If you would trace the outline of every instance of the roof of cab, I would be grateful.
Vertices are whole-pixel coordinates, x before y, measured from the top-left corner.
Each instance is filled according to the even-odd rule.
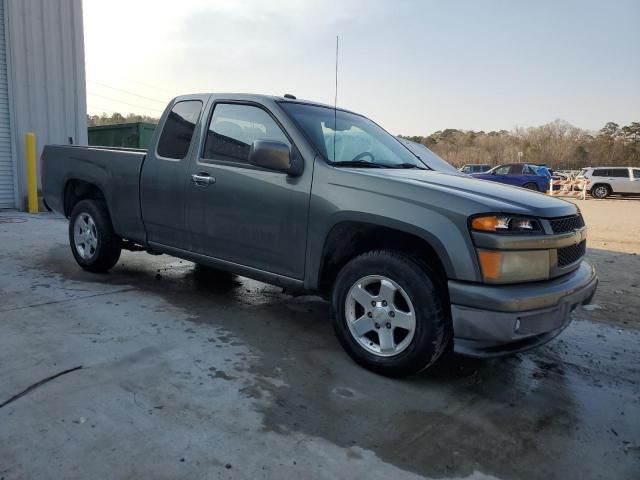
[[[221,99],[247,101],[255,101],[261,103],[275,102],[278,103],[293,103],[309,105],[333,109],[333,105],[324,104],[319,102],[295,98],[286,98],[283,96],[268,95],[262,94],[240,93],[219,93],[211,92],[209,93],[201,93],[180,95],[175,97],[174,101],[179,101],[195,99],[199,99],[207,97],[212,97]],[[349,113],[360,114],[337,106],[337,110]]]

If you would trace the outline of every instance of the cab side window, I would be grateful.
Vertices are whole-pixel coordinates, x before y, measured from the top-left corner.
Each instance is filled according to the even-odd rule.
[[[609,170],[607,169],[595,169],[593,172],[592,176],[604,177],[609,176]]]
[[[187,154],[196,125],[202,109],[202,102],[198,100],[190,100],[176,103],[171,110],[167,118],[160,137],[157,150],[159,156],[167,158],[180,160],[184,159]]]
[[[222,103],[215,106],[208,130],[203,153],[203,161],[212,160],[217,160],[248,163],[249,152],[254,141],[259,140],[269,140],[282,142],[291,147],[289,140],[271,116],[264,110],[256,106],[236,104],[226,104]]]
[[[505,165],[500,167],[495,170],[495,174],[500,175],[507,175],[510,171],[510,167],[509,165]]]

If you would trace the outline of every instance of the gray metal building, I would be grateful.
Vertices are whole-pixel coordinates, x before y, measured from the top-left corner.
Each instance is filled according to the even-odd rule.
[[[26,177],[24,135],[28,132],[35,132],[37,138],[38,162],[43,145],[47,143],[66,143],[87,144],[86,90],[82,9],[81,0],[0,0],[0,209],[9,208],[25,209],[26,201]]]

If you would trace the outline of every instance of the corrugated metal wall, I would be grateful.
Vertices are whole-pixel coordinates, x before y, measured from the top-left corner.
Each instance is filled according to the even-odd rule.
[[[14,156],[17,160],[18,186],[18,206],[23,208],[25,200],[24,133],[31,131],[36,132],[39,158],[43,145],[50,143],[68,143],[71,138],[75,144],[87,144],[86,93],[82,11],[81,0],[0,0],[4,2],[8,28],[7,34],[9,77],[10,107],[12,111],[12,130],[15,149]]]
[[[7,65],[6,61],[7,57],[5,37],[5,16],[4,3],[0,2],[0,209],[5,208],[13,208],[15,205],[15,193],[14,184],[15,178],[14,165],[12,153],[12,146],[10,120]]]

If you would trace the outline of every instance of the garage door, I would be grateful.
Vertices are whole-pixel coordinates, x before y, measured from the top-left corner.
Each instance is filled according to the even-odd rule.
[[[6,43],[5,36],[4,2],[0,0],[0,209],[5,208],[15,208],[14,189],[13,166],[11,144],[11,136],[9,118],[9,104],[8,91]]]

